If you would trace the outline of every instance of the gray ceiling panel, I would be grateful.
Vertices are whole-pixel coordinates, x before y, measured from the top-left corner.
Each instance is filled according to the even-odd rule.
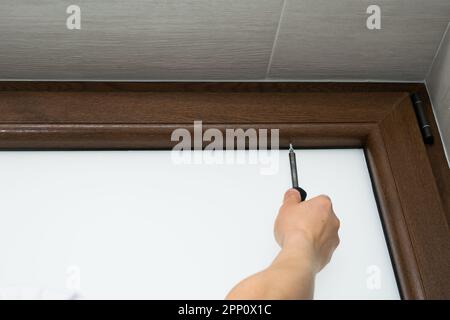
[[[109,80],[355,80],[377,80],[422,81],[428,72],[447,24],[450,19],[450,0],[376,0],[382,11],[381,30],[366,29],[367,8],[374,1],[360,0],[118,0],[1,0],[0,5],[0,79]],[[82,9],[82,30],[67,30],[65,23],[67,17],[66,8],[75,2]],[[281,21],[280,14],[285,3]]]
[[[265,77],[282,6],[282,0],[138,0],[110,0],[106,1],[92,0],[62,1],[54,0],[1,0],[0,8],[0,79],[92,79],[133,80],[160,79],[260,79]],[[82,19],[81,30],[67,30],[65,22],[67,17],[66,8],[74,3],[80,6]]]
[[[269,79],[303,79],[322,80],[326,79],[345,80],[381,80],[420,81],[425,78],[450,17],[450,0],[421,1],[413,0],[385,0],[376,2],[381,8],[381,30],[370,30],[366,28],[367,7],[375,2],[348,0],[341,1],[321,0],[286,0],[287,4],[284,11],[270,72]]]

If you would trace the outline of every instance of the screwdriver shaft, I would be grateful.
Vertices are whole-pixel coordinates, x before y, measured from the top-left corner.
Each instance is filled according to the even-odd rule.
[[[290,144],[289,153],[289,157],[291,173],[292,187],[294,188],[298,188],[298,178],[296,161],[296,157],[292,144]]]

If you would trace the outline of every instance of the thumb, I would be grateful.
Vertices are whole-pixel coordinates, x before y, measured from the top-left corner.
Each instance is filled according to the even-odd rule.
[[[291,205],[298,204],[301,202],[301,197],[299,191],[296,190],[296,189],[290,188],[284,195],[283,204],[287,205]]]

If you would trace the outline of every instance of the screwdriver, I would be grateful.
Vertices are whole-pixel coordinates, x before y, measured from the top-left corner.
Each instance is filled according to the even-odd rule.
[[[297,168],[296,161],[296,157],[292,144],[290,144],[289,151],[289,157],[291,174],[292,186],[295,189],[300,193],[301,199],[303,201],[305,200],[307,196],[307,192],[301,188],[299,187],[298,182]]]

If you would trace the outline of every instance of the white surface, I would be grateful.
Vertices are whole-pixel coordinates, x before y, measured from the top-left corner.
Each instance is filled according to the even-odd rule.
[[[272,236],[274,220],[284,192],[290,185],[289,168],[286,151],[281,152],[279,173],[274,175],[260,175],[260,165],[203,164],[177,165],[172,164],[169,152],[157,151],[102,152],[0,152],[0,287],[36,287],[65,291],[67,283],[72,283],[78,267],[80,272],[81,296],[85,298],[193,298],[222,299],[233,285],[243,278],[267,266],[279,250]],[[341,221],[341,243],[330,264],[319,274],[316,284],[316,298],[395,299],[399,297],[362,149],[345,150],[297,150],[297,157],[302,184],[312,197],[324,193],[332,197],[335,210]],[[374,269],[379,271],[381,288],[377,289],[366,285]]]

